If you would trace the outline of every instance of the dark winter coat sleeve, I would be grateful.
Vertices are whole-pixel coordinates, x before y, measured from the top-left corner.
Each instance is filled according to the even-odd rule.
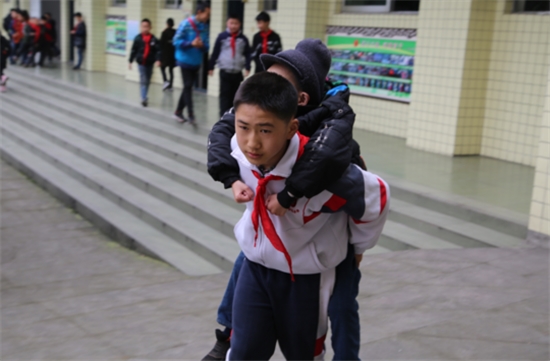
[[[340,178],[350,164],[352,157],[352,150],[350,145],[355,115],[353,111],[347,102],[349,98],[349,89],[348,89],[324,100],[320,107],[311,111],[299,119],[301,133],[310,136],[310,141],[306,144],[304,153],[294,166],[291,175],[287,179],[285,189],[277,195],[279,202],[284,208],[289,208],[293,201],[304,196],[310,198],[325,190]]]
[[[208,160],[207,165],[209,173],[214,180],[222,182],[226,188],[230,188],[233,183],[240,179],[240,175],[238,163],[231,155],[231,139],[235,133],[235,116],[232,110],[225,113],[223,117],[213,126],[208,138]]]
[[[137,35],[134,39],[130,54],[129,63],[134,63],[132,62],[136,59],[140,45],[141,37],[140,35]]]

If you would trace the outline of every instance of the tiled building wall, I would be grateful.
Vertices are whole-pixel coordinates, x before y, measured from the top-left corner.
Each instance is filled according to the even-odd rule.
[[[548,74],[546,84],[545,106],[539,133],[538,150],[538,154],[536,162],[536,169],[531,206],[529,228],[530,230],[550,237],[550,55],[547,63]]]
[[[128,66],[127,56],[117,55],[113,54],[105,53],[105,71],[108,72],[118,74],[125,74],[127,70]],[[129,19],[128,14],[129,16],[127,7],[116,7],[110,6],[109,2],[107,5],[106,14],[109,15],[127,16],[127,20]],[[129,50],[128,45],[129,42],[127,40],[127,47],[128,51],[127,54],[129,54]]]
[[[485,109],[485,116],[481,154],[492,157],[532,166],[536,164],[538,139],[540,135],[540,123],[544,105],[544,98],[548,69],[546,58],[549,51],[550,35],[550,15],[518,14],[508,13],[505,0],[498,0],[490,60]]]

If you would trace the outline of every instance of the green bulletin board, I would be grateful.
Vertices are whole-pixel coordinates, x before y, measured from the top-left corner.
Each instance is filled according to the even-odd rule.
[[[127,29],[125,16],[116,16],[108,15],[106,18],[106,53],[124,56],[126,55],[126,33]]]
[[[327,39],[327,45],[332,54],[332,63],[329,75],[332,80],[345,82],[349,86],[352,93],[405,102],[410,102],[412,86],[416,40],[406,36],[402,36],[403,32],[394,32],[397,36],[391,38],[387,37],[365,37],[363,33],[372,34],[385,34],[373,28],[363,28],[362,34],[341,34],[343,28],[338,26],[337,34],[328,34]],[[392,35],[392,31],[384,31],[388,35]],[[357,32],[357,27],[352,29]]]

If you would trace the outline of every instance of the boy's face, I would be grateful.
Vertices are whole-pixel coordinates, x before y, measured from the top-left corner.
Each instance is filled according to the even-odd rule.
[[[257,26],[259,30],[260,31],[264,32],[269,30],[269,27],[270,23],[262,20],[258,20],[260,21],[257,21]]]
[[[142,34],[149,34],[151,29],[151,25],[147,22],[145,21],[141,23],[140,28]]]
[[[237,19],[233,19],[231,18],[227,20],[227,28],[229,29],[230,33],[235,33],[239,31],[241,26],[241,22]]]
[[[256,105],[242,104],[236,110],[235,118],[236,126],[236,136],[239,147],[249,162],[258,167],[262,166],[267,169],[275,167],[286,151],[288,142],[298,130],[298,122],[296,118],[288,122],[277,118],[274,114],[265,111]]]
[[[78,23],[80,23],[82,20],[83,19],[79,16],[75,16],[75,21]]]

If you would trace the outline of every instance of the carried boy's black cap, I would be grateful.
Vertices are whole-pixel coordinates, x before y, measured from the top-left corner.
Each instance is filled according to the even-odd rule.
[[[319,104],[322,99],[324,84],[331,65],[331,54],[326,45],[319,40],[310,38],[303,40],[297,44],[295,49],[283,51],[275,55],[267,54],[263,54],[259,57],[266,70],[274,64],[286,65],[292,69],[296,75],[302,89],[305,92],[310,95],[310,104]]]
[[[255,20],[257,21],[261,21],[270,22],[270,16],[267,12],[263,11],[256,16]]]

